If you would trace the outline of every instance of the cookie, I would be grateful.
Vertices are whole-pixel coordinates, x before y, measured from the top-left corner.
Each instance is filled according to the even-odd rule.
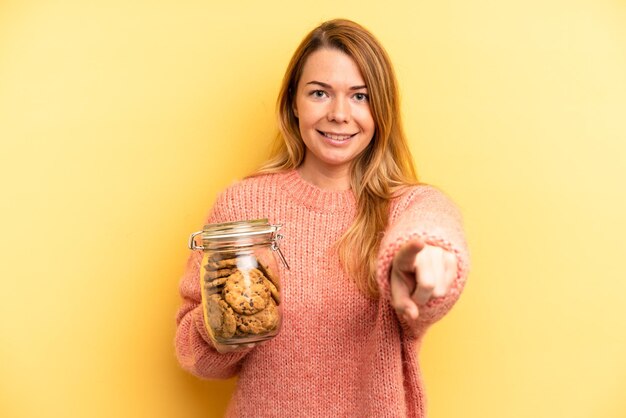
[[[229,276],[237,271],[237,268],[225,268],[223,269],[215,270],[211,269],[207,269],[207,270],[204,276],[206,282],[207,281],[213,280],[215,279]],[[206,265],[205,268],[206,270]]]
[[[223,294],[224,298],[237,314],[252,315],[265,309],[270,298],[270,292],[264,283],[264,276],[259,270],[255,269],[249,270],[239,270],[229,276],[224,286]]]
[[[221,294],[223,289],[223,285],[221,286],[210,286],[206,283],[203,290],[206,297],[210,296],[214,294],[219,294],[221,298]]]
[[[258,264],[258,268],[266,278],[270,280],[273,283],[277,290],[281,289],[280,288],[280,282],[277,277],[273,272],[269,265],[266,261],[261,258],[257,258]]]
[[[237,323],[234,313],[232,309],[224,300],[220,300],[219,305],[223,315],[222,319],[221,336],[224,338],[231,338],[235,334]]]
[[[234,313],[231,307],[223,300],[219,294],[213,294],[207,298],[206,306],[207,324],[209,326],[212,333],[216,338],[231,338],[235,333],[237,325],[237,321]]]
[[[218,270],[228,268],[237,267],[237,258],[229,258],[231,259],[227,259],[216,261],[214,261],[208,260],[205,269],[210,270]]]
[[[208,289],[216,288],[220,286],[225,284],[228,279],[228,277],[220,277],[222,278],[215,279],[208,281],[205,282],[205,289],[210,290]]]
[[[235,314],[236,322],[237,326],[236,335],[247,335],[252,334],[257,335],[269,332],[277,328],[279,320],[278,310],[274,302],[271,298],[265,309],[253,315],[239,315]]]
[[[222,326],[222,310],[219,304],[221,299],[220,295],[215,294],[208,297],[205,303],[206,307],[206,321],[209,328],[214,332],[217,330],[221,330]]]
[[[208,270],[217,270],[229,268],[237,267],[241,269],[250,269],[258,267],[258,263],[255,257],[248,254],[237,254],[239,255],[227,258],[216,260],[211,257],[207,258],[205,269]]]
[[[264,283],[270,292],[271,295],[276,305],[280,305],[280,295],[278,290],[274,284],[268,279],[264,276]]]
[[[211,252],[208,256],[208,261],[215,262],[222,260],[227,259],[235,258],[237,255],[237,253],[231,252]]]

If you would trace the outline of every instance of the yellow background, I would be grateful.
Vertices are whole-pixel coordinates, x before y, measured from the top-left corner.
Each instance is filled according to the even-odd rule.
[[[235,382],[203,382],[179,370],[173,352],[174,318],[179,302],[177,286],[187,255],[187,235],[198,229],[217,192],[258,165],[266,156],[274,130],[274,102],[286,62],[304,34],[324,19],[346,16],[367,26],[380,38],[395,63],[403,95],[403,112],[421,179],[445,189],[461,206],[473,255],[473,270],[464,296],[451,314],[429,332],[421,356],[433,418],[626,417],[626,294],[624,238],[626,234],[626,3],[622,1],[523,0],[497,1],[486,0],[345,2],[216,1],[4,1],[0,2],[0,255],[0,417],[220,417]]]

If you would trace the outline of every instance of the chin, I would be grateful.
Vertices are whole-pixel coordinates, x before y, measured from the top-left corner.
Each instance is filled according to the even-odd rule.
[[[323,160],[324,163],[331,167],[336,168],[348,165],[350,165],[350,164],[352,160],[346,160],[342,159],[338,160],[339,159],[326,159],[328,160]]]

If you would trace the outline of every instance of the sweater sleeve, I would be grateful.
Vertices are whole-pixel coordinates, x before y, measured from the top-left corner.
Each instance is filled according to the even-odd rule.
[[[461,214],[455,204],[442,192],[431,186],[417,186],[406,193],[394,207],[390,217],[390,225],[382,239],[377,262],[377,279],[380,291],[381,297],[390,301],[390,274],[392,261],[399,248],[408,241],[416,237],[422,238],[426,244],[440,247],[455,254],[457,259],[457,275],[447,295],[439,298],[433,298],[420,308],[419,320],[423,325],[428,326],[442,318],[452,307],[458,299],[464,287],[469,270],[469,254],[463,230]]]
[[[204,324],[200,288],[200,272],[202,256],[202,251],[193,251],[188,259],[185,271],[181,279],[179,288],[182,299],[182,303],[178,311],[176,318],[177,329],[175,339],[175,345],[177,358],[182,368],[199,377],[207,379],[224,379],[237,375],[242,361],[251,349],[230,353],[220,354],[214,347],[208,335]],[[229,207],[226,194],[222,193],[218,198],[206,223],[226,222],[232,220],[232,214],[229,214]]]

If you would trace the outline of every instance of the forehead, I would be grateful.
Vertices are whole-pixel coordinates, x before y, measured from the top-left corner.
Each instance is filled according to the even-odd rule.
[[[334,87],[353,86],[365,84],[361,73],[354,59],[345,53],[337,49],[323,48],[310,54],[304,64],[300,80],[299,85],[305,84],[311,81],[317,81],[327,83]]]

